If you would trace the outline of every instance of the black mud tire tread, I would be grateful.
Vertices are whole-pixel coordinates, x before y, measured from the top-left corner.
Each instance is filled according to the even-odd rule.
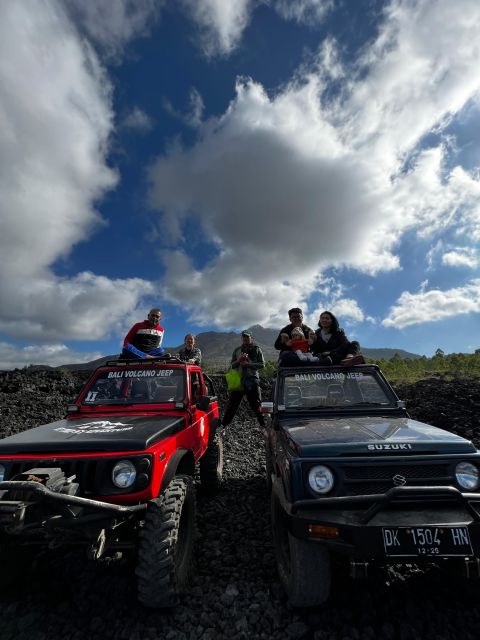
[[[175,476],[159,498],[149,502],[145,517],[145,521],[139,537],[138,558],[136,571],[139,602],[148,608],[170,608],[177,604],[190,579],[193,565],[193,553],[195,534],[195,526],[196,500],[193,479],[188,476]]]
[[[267,494],[270,495],[272,490],[272,475],[274,471],[272,456],[269,446],[267,442],[265,449],[265,457],[266,479],[266,484]]]
[[[272,525],[273,540],[279,578],[292,606],[301,608],[314,607],[325,603],[330,594],[331,582],[330,556],[327,548],[321,544],[312,541],[296,538],[288,530],[281,506],[276,496],[272,494],[271,503]]]
[[[200,471],[200,479],[202,487],[207,491],[215,491],[220,487],[223,477],[224,455],[224,444],[222,435],[216,424],[212,431],[212,435],[207,449],[201,458],[199,463]]]

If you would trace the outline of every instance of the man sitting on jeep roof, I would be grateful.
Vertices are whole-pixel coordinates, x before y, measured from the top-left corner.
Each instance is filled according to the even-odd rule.
[[[165,329],[158,324],[162,314],[159,309],[155,308],[150,310],[147,319],[142,322],[134,324],[125,337],[122,351],[121,358],[148,358],[160,355],[165,351],[161,346]]]

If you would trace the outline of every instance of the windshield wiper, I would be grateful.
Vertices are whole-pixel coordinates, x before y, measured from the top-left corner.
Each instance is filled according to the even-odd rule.
[[[286,407],[286,410],[302,410],[306,411],[322,409],[342,409],[346,407],[343,404],[342,406],[336,405],[327,405],[321,404],[323,405],[307,406],[292,406]]]
[[[388,407],[388,404],[379,402],[363,401],[361,402],[356,403],[349,405],[345,405],[349,407],[370,406],[377,406]]]
[[[106,399],[102,400],[97,400],[93,402],[85,402],[81,405],[87,407],[103,405],[117,405],[126,406],[131,405],[136,403],[131,400],[123,399]]]

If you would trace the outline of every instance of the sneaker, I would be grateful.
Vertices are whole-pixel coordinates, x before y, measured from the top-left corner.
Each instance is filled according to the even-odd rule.
[[[348,367],[359,364],[366,364],[362,355],[358,355],[348,358],[344,359],[340,361],[341,366]]]
[[[319,364],[322,366],[329,366],[333,364],[333,361],[331,357],[329,356],[325,356],[327,357],[323,357],[319,358],[319,360],[318,364]]]

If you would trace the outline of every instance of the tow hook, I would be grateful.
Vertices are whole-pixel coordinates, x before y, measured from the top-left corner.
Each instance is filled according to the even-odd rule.
[[[465,574],[466,578],[480,578],[480,560],[477,558],[466,557],[464,560],[465,562]]]
[[[97,540],[90,545],[87,549],[87,557],[92,560],[97,560],[101,558],[105,549],[106,543],[106,538],[105,529],[102,529],[99,534]]]
[[[368,572],[369,562],[359,562],[351,560],[350,563],[350,574],[353,579],[368,579]]]

